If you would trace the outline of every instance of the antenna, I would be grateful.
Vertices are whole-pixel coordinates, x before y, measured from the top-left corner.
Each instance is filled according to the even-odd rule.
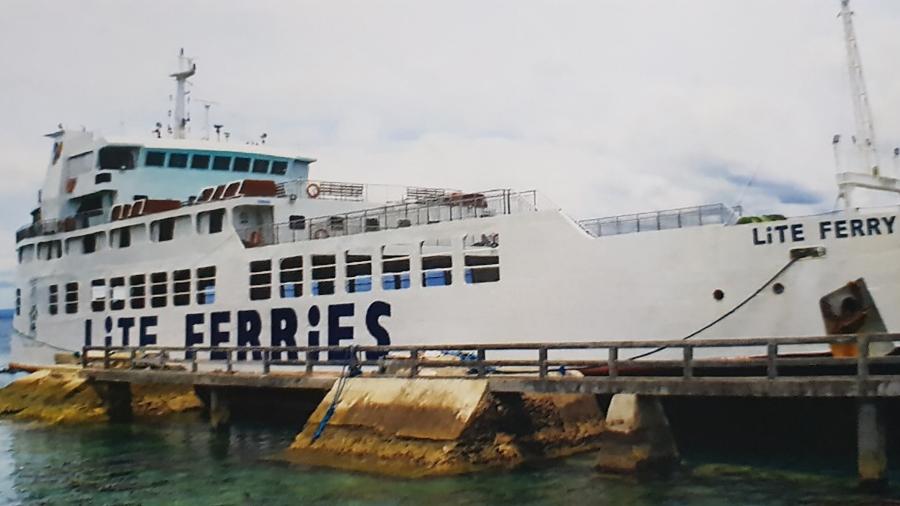
[[[862,64],[852,19],[853,13],[849,6],[849,0],[841,0],[841,11],[839,15],[843,24],[848,62],[848,67],[856,131],[857,145],[865,165],[864,172],[879,177],[879,171],[873,118],[863,73]]]
[[[188,119],[185,115],[185,100],[186,96],[185,87],[188,78],[192,76],[196,73],[196,64],[193,63],[193,58],[185,57],[183,48],[179,51],[178,64],[178,71],[169,75],[176,80],[175,108],[174,113],[174,121],[175,125],[174,132],[174,137],[180,139],[185,138],[185,129]]]
[[[218,103],[214,101],[204,100],[200,99],[196,99],[196,101],[202,104],[204,108],[204,140],[210,140],[211,133],[210,130],[210,108],[214,105],[218,105]]]

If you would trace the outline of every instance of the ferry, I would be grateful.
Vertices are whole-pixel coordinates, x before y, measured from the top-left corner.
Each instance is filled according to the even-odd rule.
[[[854,145],[859,163],[838,170],[837,181],[843,208],[823,215],[747,217],[734,207],[718,204],[577,221],[535,191],[505,189],[467,190],[339,182],[311,173],[314,158],[289,150],[273,149],[262,140],[247,145],[224,139],[188,139],[185,85],[198,69],[190,57],[179,55],[172,128],[158,128],[145,138],[117,138],[62,127],[46,136],[53,142],[49,166],[29,224],[17,231],[15,310],[11,361],[24,366],[48,365],[89,345],[162,346],[268,346],[566,342],[716,337],[791,336],[900,331],[900,206],[869,208],[856,205],[855,195],[862,188],[896,196],[900,181],[881,173],[849,4],[843,0],[841,14],[847,44],[857,130]],[[259,360],[258,354],[236,354],[241,362]],[[748,351],[723,348],[722,357]],[[681,351],[659,349],[655,359]],[[830,352],[806,346],[795,352]],[[889,342],[877,353],[891,353]]]

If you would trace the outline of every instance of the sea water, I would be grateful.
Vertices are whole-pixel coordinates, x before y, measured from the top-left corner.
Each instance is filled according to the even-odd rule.
[[[595,457],[589,454],[509,472],[491,472],[458,477],[406,480],[289,465],[276,458],[301,428],[237,424],[227,433],[211,431],[197,415],[178,415],[161,422],[53,427],[32,423],[0,419],[0,504],[208,505],[502,505],[754,505],[900,505],[900,494],[869,495],[855,492],[852,463],[823,461],[784,465],[769,461],[747,468],[745,458],[728,454],[686,455],[686,468],[667,478],[640,479],[597,474],[592,465]],[[8,360],[9,319],[0,319],[0,364]]]

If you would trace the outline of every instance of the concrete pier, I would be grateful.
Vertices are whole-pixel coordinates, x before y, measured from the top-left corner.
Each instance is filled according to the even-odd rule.
[[[873,399],[865,399],[858,402],[857,413],[857,445],[859,478],[861,488],[872,490],[879,490],[885,488],[887,484],[887,470],[886,435],[887,429],[884,411],[878,401]]]
[[[209,400],[207,408],[211,427],[215,430],[225,430],[229,427],[231,420],[231,408],[229,399],[226,390],[221,388],[212,388],[209,392]]]
[[[658,398],[628,394],[616,394],[611,400],[606,419],[607,432],[603,436],[595,466],[601,471],[619,473],[653,472],[665,474],[672,470],[679,462],[679,454],[666,415]]]

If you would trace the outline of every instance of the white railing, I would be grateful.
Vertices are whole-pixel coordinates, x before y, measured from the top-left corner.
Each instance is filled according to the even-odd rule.
[[[597,237],[651,231],[665,230],[708,225],[733,225],[741,214],[741,207],[731,207],[721,204],[715,204],[642,213],[581,220],[577,223],[592,235]]]

